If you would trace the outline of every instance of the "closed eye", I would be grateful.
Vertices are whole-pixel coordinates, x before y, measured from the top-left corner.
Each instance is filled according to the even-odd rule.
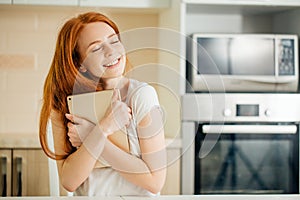
[[[119,42],[121,42],[117,39],[116,39],[112,41],[111,44],[115,44]]]
[[[119,37],[116,35],[112,35],[114,36],[111,36],[109,40],[110,40],[110,44],[115,44],[119,42],[120,42]]]
[[[92,49],[92,52],[94,52],[103,50],[103,45],[99,45],[101,44],[97,45]]]

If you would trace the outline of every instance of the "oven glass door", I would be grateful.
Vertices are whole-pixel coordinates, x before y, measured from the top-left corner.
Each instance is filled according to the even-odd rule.
[[[195,194],[278,194],[283,193],[290,194],[299,193],[299,135],[298,126],[294,125],[296,129],[295,133],[290,133],[284,131],[284,127],[278,127],[279,132],[276,134],[275,130],[266,129],[264,133],[256,131],[251,132],[251,127],[244,126],[242,131],[232,125],[229,126],[235,131],[230,133],[225,127],[226,132],[218,135],[214,133],[204,133],[205,125],[199,125],[198,131],[196,135],[195,146]],[[202,158],[199,153],[204,140],[216,140],[216,141],[210,152]],[[264,130],[264,128],[259,129],[259,125],[255,126],[257,130]],[[213,137],[205,137],[207,134],[214,135]]]

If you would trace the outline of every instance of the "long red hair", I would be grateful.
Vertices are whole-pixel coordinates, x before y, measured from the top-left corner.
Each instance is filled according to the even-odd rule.
[[[116,34],[120,34],[118,28],[114,22],[104,15],[96,12],[89,12],[80,15],[69,20],[64,24],[59,33],[57,40],[54,56],[47,76],[44,84],[43,103],[40,115],[39,134],[40,141],[42,148],[48,157],[58,160],[63,159],[68,155],[57,155],[49,149],[47,142],[47,124],[52,110],[55,110],[60,116],[65,128],[65,151],[71,153],[76,150],[72,146],[68,139],[67,132],[67,120],[64,116],[68,111],[67,102],[66,100],[68,95],[74,94],[73,88],[76,87],[76,93],[80,93],[101,90],[101,85],[86,77],[79,72],[79,70],[81,59],[78,49],[78,45],[77,43],[79,35],[82,30],[87,24],[95,22],[102,22],[106,23],[113,28]]]

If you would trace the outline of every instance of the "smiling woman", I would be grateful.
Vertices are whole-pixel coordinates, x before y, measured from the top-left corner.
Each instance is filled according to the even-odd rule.
[[[83,72],[88,72],[98,80],[100,76],[103,79],[117,77],[121,76],[124,70],[126,59],[124,47],[120,41],[119,37],[111,27],[105,23],[101,22],[99,23],[92,23],[84,29],[81,33],[79,37],[79,50],[80,54],[84,56],[84,60],[81,65],[80,70]]]
[[[119,31],[115,23],[105,16],[95,12],[88,12],[80,15],[67,21],[59,33],[55,52],[51,66],[44,85],[43,105],[40,118],[40,139],[43,149],[48,156],[56,160],[61,183],[67,191],[72,191],[76,195],[101,196],[139,195],[146,196],[158,195],[165,181],[166,171],[166,155],[162,115],[159,103],[155,89],[148,84],[123,76],[126,64],[126,54],[119,36]],[[67,95],[115,89],[111,105],[107,108],[105,116],[95,124],[83,118],[69,114],[67,103]],[[129,153],[118,147],[115,143],[108,139],[113,133],[123,129],[126,127],[130,149]],[[47,144],[46,128],[49,117],[51,119],[55,153],[50,151]],[[109,167],[99,168],[97,162],[105,160]]]

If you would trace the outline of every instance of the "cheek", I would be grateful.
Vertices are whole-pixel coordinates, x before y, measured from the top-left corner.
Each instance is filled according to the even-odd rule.
[[[93,73],[101,71],[104,71],[104,69],[102,65],[103,58],[101,58],[101,56],[97,55],[99,56],[92,55],[94,56],[88,56],[82,63],[83,66],[89,71]]]
[[[126,57],[127,56],[123,55],[120,63],[121,67],[121,69],[122,73],[123,73],[126,67]]]
[[[125,49],[122,43],[120,43],[114,47],[116,51],[117,52],[121,55],[123,55],[124,57],[125,53]]]
[[[105,68],[97,66],[98,67],[93,67],[90,69],[89,70],[90,73],[95,76],[100,77],[103,75],[104,75],[105,71]]]

